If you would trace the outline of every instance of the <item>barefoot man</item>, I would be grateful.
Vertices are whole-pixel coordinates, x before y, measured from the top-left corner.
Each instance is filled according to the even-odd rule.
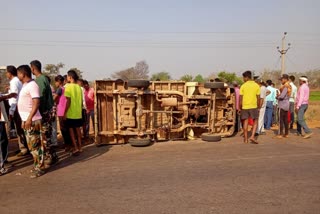
[[[248,143],[248,121],[249,117],[253,119],[253,126],[251,132],[251,137],[249,138],[250,142],[254,144],[258,144],[254,137],[257,128],[259,116],[259,110],[261,106],[260,99],[260,87],[256,82],[252,80],[252,73],[251,71],[247,71],[242,74],[243,75],[243,79],[245,83],[241,86],[240,91],[240,101],[239,105],[240,109],[241,120],[243,120],[244,142],[244,143]]]

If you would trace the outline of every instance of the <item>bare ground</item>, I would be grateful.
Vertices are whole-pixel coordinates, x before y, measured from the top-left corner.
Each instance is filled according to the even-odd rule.
[[[17,158],[13,157],[9,159],[14,166],[10,174],[0,177],[1,200],[0,213],[140,213],[235,213],[319,213],[320,207],[320,125],[313,129],[314,133],[313,137],[307,140],[291,135],[288,140],[273,139],[274,134],[271,130],[264,136],[259,137],[260,145],[243,144],[240,136],[224,139],[219,143],[207,143],[200,140],[157,143],[150,147],[142,148],[134,148],[127,145],[96,147],[92,145],[88,145],[79,157],[70,157],[61,150],[59,154],[61,162],[49,170],[47,174],[37,179],[29,179],[29,170],[32,162],[30,157]],[[15,144],[11,143],[12,150]]]

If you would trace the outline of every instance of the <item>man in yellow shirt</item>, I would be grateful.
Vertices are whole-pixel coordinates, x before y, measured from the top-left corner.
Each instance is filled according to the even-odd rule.
[[[244,141],[246,143],[248,143],[248,120],[250,117],[253,121],[253,126],[251,131],[252,131],[250,139],[249,139],[251,143],[258,144],[254,137],[257,127],[259,116],[259,110],[262,104],[261,102],[260,104],[260,88],[258,84],[254,81],[252,79],[252,73],[251,71],[247,71],[242,74],[243,75],[243,79],[245,83],[240,87],[240,102],[239,104],[241,119],[243,121]]]

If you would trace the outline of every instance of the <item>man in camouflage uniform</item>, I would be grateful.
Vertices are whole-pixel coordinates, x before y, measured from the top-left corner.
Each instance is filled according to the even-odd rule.
[[[32,74],[36,76],[36,80],[35,80],[39,87],[40,93],[40,105],[39,110],[42,117],[42,136],[45,147],[45,163],[46,165],[50,165],[54,164],[58,161],[58,157],[55,151],[55,150],[51,144],[52,128],[52,123],[55,118],[53,114],[53,105],[54,105],[52,93],[50,85],[46,77],[42,74],[41,69],[41,63],[37,60],[35,60],[30,63],[31,67]]]
[[[39,111],[40,100],[39,87],[33,79],[31,79],[31,68],[27,65],[23,65],[18,67],[18,76],[19,80],[24,84],[20,92],[18,102],[18,111],[20,115],[22,122],[22,127],[25,133],[26,138],[28,147],[33,157],[34,163],[34,167],[31,171],[32,173],[31,178],[35,178],[40,176],[46,173],[43,171],[44,165],[44,151],[45,147],[41,137],[41,121],[42,117]]]

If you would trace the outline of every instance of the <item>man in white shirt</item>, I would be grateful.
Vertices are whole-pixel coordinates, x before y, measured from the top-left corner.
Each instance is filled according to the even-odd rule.
[[[289,82],[292,89],[291,95],[289,99],[290,104],[289,108],[290,114],[290,129],[293,129],[293,127],[295,116],[295,102],[297,95],[297,88],[294,83],[295,79],[295,78],[292,74],[289,78]]]
[[[266,96],[270,94],[270,91],[266,88],[266,84],[260,79],[256,79],[255,81],[257,82],[260,87],[260,100],[259,100],[261,108],[260,107],[259,114],[258,127],[256,131],[256,136],[263,134],[265,134],[264,126],[264,122],[266,107],[267,99],[266,101]]]
[[[18,137],[18,142],[20,151],[17,156],[23,156],[27,154],[28,152],[26,141],[26,140],[23,129],[21,128],[21,124],[22,122],[19,114],[16,107],[17,107],[17,101],[20,91],[22,87],[22,83],[20,81],[17,76],[17,70],[14,66],[10,65],[6,67],[6,76],[10,81],[9,93],[12,94],[16,94],[17,97],[10,98],[8,101],[10,106],[9,113],[9,121],[13,120],[16,130]]]

